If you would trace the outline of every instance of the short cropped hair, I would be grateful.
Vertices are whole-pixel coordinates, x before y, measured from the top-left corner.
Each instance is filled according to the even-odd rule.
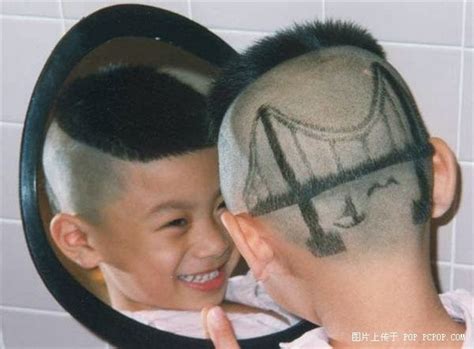
[[[324,23],[317,21],[295,26],[288,29],[279,31],[274,35],[263,38],[240,55],[236,55],[225,65],[219,78],[215,81],[209,97],[209,112],[212,121],[211,136],[215,139],[217,138],[222,118],[232,102],[244,89],[266,72],[286,61],[307,53],[330,47],[349,45],[365,49],[384,59],[386,54],[383,49],[368,31],[355,23],[331,20]]]
[[[97,221],[101,206],[118,195],[120,184],[122,180],[119,169],[121,162],[146,162],[183,154],[215,145],[208,137],[209,121],[206,110],[206,100],[204,96],[189,86],[170,75],[158,72],[154,67],[126,65],[115,65],[105,67],[96,73],[77,79],[66,86],[60,93],[52,114],[53,120],[46,136],[43,157],[43,166],[46,177],[49,199],[55,211],[69,210],[79,214],[93,221]]]
[[[319,23],[297,26],[257,44],[227,68],[217,82],[213,98],[218,98],[220,85],[232,86],[235,76],[248,75],[243,64],[251,58],[269,68],[235,84],[236,89],[227,92],[228,102],[210,100],[218,106],[211,107],[215,119],[223,119],[219,135],[219,162],[222,193],[229,209],[234,213],[247,212],[267,220],[293,241],[303,243],[316,256],[321,257],[344,252],[347,244],[370,246],[359,242],[370,240],[384,243],[395,238],[381,233],[393,230],[396,218],[399,230],[418,230],[428,220],[431,207],[431,165],[427,159],[432,153],[429,136],[410,90],[396,70],[388,63],[375,40],[365,31],[354,25],[340,22]],[[302,53],[292,51],[305,38],[315,36],[312,42],[321,42],[316,33],[323,33],[325,46],[316,45]],[[282,40],[289,52],[279,52],[280,56],[289,59],[275,60],[271,53],[280,50]],[[390,220],[389,213],[401,215]],[[376,192],[386,192],[388,196],[382,196]]]
[[[121,159],[144,161],[154,160],[172,155],[178,155],[188,151],[210,146],[207,136],[207,123],[205,99],[200,93],[169,75],[160,73],[153,67],[139,66],[112,66],[92,75],[74,81],[67,87],[58,99],[55,113],[59,127],[73,139]]]

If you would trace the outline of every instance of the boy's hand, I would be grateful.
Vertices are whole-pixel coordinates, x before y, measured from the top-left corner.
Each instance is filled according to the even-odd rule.
[[[215,307],[203,309],[202,314],[203,324],[205,329],[208,336],[212,341],[216,349],[241,349],[237,341],[231,324],[224,312],[219,306],[213,306]]]

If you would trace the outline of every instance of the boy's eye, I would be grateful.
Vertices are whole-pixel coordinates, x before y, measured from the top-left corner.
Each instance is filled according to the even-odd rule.
[[[164,228],[169,227],[182,227],[186,226],[188,222],[187,221],[185,218],[178,218],[180,219],[176,219],[169,222],[163,226]]]

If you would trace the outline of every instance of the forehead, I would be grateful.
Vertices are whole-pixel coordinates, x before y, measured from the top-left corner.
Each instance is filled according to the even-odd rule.
[[[120,161],[119,168],[124,186],[130,191],[135,191],[139,190],[150,191],[157,189],[164,191],[170,190],[178,192],[182,189],[190,189],[194,186],[203,185],[204,182],[208,187],[210,183],[218,182],[217,163],[217,149],[213,147],[184,154],[147,162],[127,161]]]

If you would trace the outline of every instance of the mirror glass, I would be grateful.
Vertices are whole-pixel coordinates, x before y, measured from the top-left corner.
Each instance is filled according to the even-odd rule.
[[[175,77],[179,81],[189,86],[204,96],[208,93],[211,82],[218,72],[216,67],[188,52],[162,41],[148,38],[124,37],[112,39],[93,50],[78,63],[67,77],[61,90],[62,91],[70,84],[75,81],[98,75],[105,70],[140,66],[150,68],[162,74]],[[50,228],[53,215],[62,211],[58,208],[54,213],[52,198],[55,194],[53,192],[59,190],[67,191],[69,189],[61,187],[62,183],[50,183],[50,194],[48,199],[48,194],[44,168],[39,168],[38,173],[37,190],[40,210],[44,227],[48,240],[61,263],[81,285],[107,304],[112,305],[103,275],[98,267],[81,267],[73,257],[76,251],[69,252],[57,234],[53,239]],[[74,172],[63,169],[65,165],[56,163],[59,161],[75,161],[65,157],[74,155],[63,152],[56,159],[49,162],[49,166],[57,166],[63,177],[69,176],[69,181],[74,181]],[[50,125],[54,117],[55,112],[50,112],[46,123]],[[69,195],[75,195],[83,200],[82,193],[75,193],[72,189]],[[69,166],[79,166],[73,163]],[[75,142],[71,138],[70,142]],[[66,145],[65,141],[62,146]]]
[[[198,266],[184,253],[177,265],[172,282],[161,274],[143,273],[141,280],[163,291],[168,283],[184,283],[192,286],[190,292],[181,294],[171,287],[157,304],[141,292],[140,283],[124,283],[130,265],[124,262],[123,255],[135,256],[137,270],[146,270],[149,256],[137,252],[136,239],[122,241],[123,236],[116,235],[116,240],[100,241],[100,235],[81,234],[100,224],[82,220],[71,212],[64,214],[58,207],[64,193],[76,198],[68,185],[68,176],[80,174],[80,178],[95,181],[99,172],[109,175],[109,183],[114,181],[114,173],[103,158],[99,159],[97,171],[85,170],[91,161],[87,156],[79,160],[73,169],[62,163],[52,177],[44,167],[43,152],[50,130],[58,127],[56,122],[61,98],[75,82],[128,67],[145,67],[150,74],[163,74],[172,79],[175,86],[182,86],[175,93],[181,93],[181,88],[190,89],[204,101],[213,80],[219,72],[219,67],[235,53],[230,47],[209,31],[186,18],[153,7],[137,5],[120,5],[101,10],[84,19],[69,31],[53,51],[38,80],[30,102],[23,135],[20,170],[20,191],[24,229],[31,254],[40,275],[53,296],[76,318],[100,336],[117,346],[149,347],[160,343],[168,348],[201,347],[207,343],[189,328],[200,328],[199,309],[206,304],[220,302],[224,296],[226,280],[231,276],[246,274],[246,265],[242,263],[229,238],[217,222],[218,212],[224,206],[218,191],[216,151],[209,146],[185,155],[186,162],[173,160],[168,166],[174,169],[169,180],[159,183],[160,189],[178,195],[201,209],[190,211],[165,211],[156,217],[157,232],[169,236],[169,241],[181,246],[186,239],[177,240],[176,236],[194,221],[206,235],[196,241],[206,246],[190,253],[208,261]],[[260,338],[241,340],[242,347],[253,346],[274,347],[278,344],[298,337],[313,326],[285,314],[277,307],[261,311],[251,304],[243,308],[230,301],[227,310],[240,316],[256,314],[272,321],[273,331],[255,332]],[[134,177],[133,187],[143,186],[142,201],[122,200],[131,207],[129,212],[125,209],[115,227],[124,230],[141,204],[153,196],[156,182],[155,172],[146,169],[158,161],[163,168],[162,160],[145,162],[140,173],[121,168],[120,184]],[[100,256],[93,253],[94,247],[103,243],[118,259],[113,272],[106,273],[100,266]],[[144,304],[167,311],[166,316],[156,323],[151,319]],[[54,150],[60,159],[65,158],[66,150],[59,144]],[[244,287],[256,287],[256,281],[245,278]],[[130,292],[140,299],[138,304],[127,298]],[[183,319],[181,312],[192,309],[194,314]],[[169,254],[163,253],[163,261],[173,260]],[[240,301],[240,292],[235,292],[233,301]],[[97,191],[102,191],[107,185],[96,185]],[[216,296],[208,297],[220,289],[224,290]],[[187,134],[191,136],[199,131],[190,130]],[[168,324],[178,322],[170,331]],[[51,184],[59,179],[62,185]],[[97,193],[90,191],[86,197]],[[177,177],[183,184],[176,184]],[[183,135],[175,134],[176,140]],[[58,128],[61,137],[63,128]],[[113,249],[112,245],[122,249]]]

